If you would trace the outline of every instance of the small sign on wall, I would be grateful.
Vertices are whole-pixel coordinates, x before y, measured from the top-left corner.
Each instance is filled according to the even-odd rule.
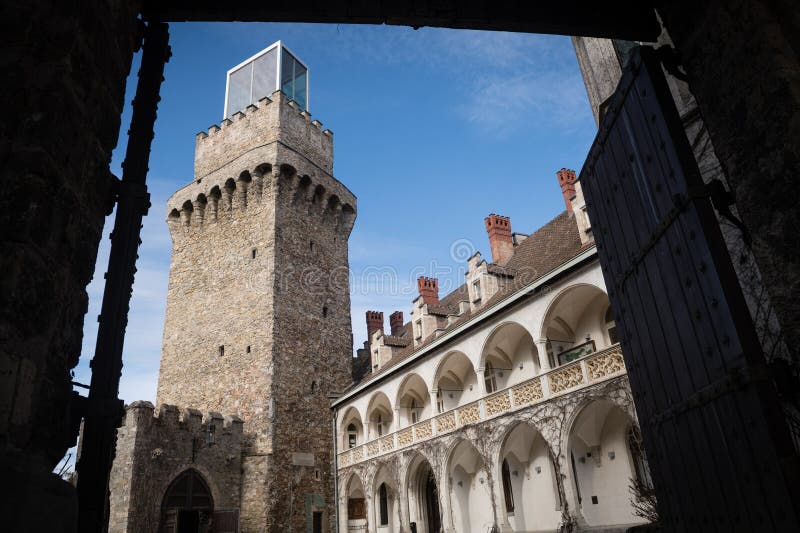
[[[294,452],[292,455],[292,464],[296,466],[306,466],[311,467],[315,466],[315,458],[313,453],[301,452]]]

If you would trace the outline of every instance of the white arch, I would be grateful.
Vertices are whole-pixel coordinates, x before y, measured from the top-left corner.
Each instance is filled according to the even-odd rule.
[[[366,413],[367,439],[373,439],[391,432],[393,430],[394,416],[394,409],[387,395],[381,391],[375,391],[370,398],[367,406]]]
[[[483,457],[471,443],[465,439],[457,439],[451,448],[448,455],[445,479],[447,497],[449,501],[450,517],[449,515],[450,526],[460,533],[474,533],[487,531],[495,523],[494,512],[492,506],[491,493],[488,469]]]
[[[354,406],[349,406],[344,411],[340,418],[338,432],[341,437],[340,442],[341,449],[345,450],[350,448],[349,435],[348,427],[352,424],[356,427],[356,447],[365,441],[366,434],[364,421],[359,410]]]
[[[573,502],[589,526],[600,525],[606,526],[624,524],[642,523],[642,519],[636,516],[630,503],[629,483],[635,474],[627,439],[630,426],[635,423],[625,409],[609,399],[597,398],[583,403],[571,416],[567,437],[566,458],[569,469],[569,481],[578,501]]]
[[[399,427],[405,427],[424,419],[430,417],[432,412],[431,408],[430,387],[428,383],[416,372],[409,372],[402,380],[396,392],[395,407],[399,415]],[[410,402],[414,402],[413,409]]]
[[[433,400],[435,406],[438,399],[442,402],[443,412],[477,399],[481,396],[481,388],[478,383],[478,376],[472,362],[468,356],[461,351],[451,351],[439,360],[434,377],[433,390],[437,391],[437,395],[441,392],[440,397]],[[438,411],[438,407],[433,411]]]
[[[557,472],[550,447],[537,428],[526,422],[519,422],[508,427],[501,442],[495,467],[496,493],[498,515],[502,516],[512,531],[555,530],[560,522],[561,504],[557,479]],[[503,466],[505,460],[509,466],[508,477],[509,489],[513,510],[508,511]]]
[[[483,378],[485,390],[488,377],[485,370],[487,361],[491,361],[494,368],[493,376],[496,383],[495,391],[534,377],[539,373],[539,363],[538,352],[533,337],[527,327],[517,321],[506,321],[495,326],[483,342],[479,362],[479,368],[484,368]]]

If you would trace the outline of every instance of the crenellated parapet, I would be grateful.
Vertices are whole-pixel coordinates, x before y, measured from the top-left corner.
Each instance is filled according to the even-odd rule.
[[[336,179],[305,161],[291,150],[279,147],[263,148],[252,152],[248,167],[243,167],[237,161],[178,190],[167,202],[167,221],[174,239],[193,232],[198,232],[211,225],[230,223],[240,218],[262,213],[265,207],[283,206],[297,210],[300,215],[309,219],[317,218],[320,224],[332,227],[334,231],[347,237],[352,229],[356,215],[356,197]]]
[[[242,419],[234,415],[224,416],[216,412],[203,413],[198,410],[162,404],[156,408],[149,401],[137,401],[127,406],[123,424],[117,431],[116,458],[109,479],[110,496],[109,517],[109,531],[159,531],[161,507],[159,499],[157,505],[147,505],[141,502],[153,501],[153,495],[160,499],[177,475],[188,470],[196,471],[209,485],[216,507],[235,508],[240,505],[240,489],[244,440]]]
[[[180,433],[186,433],[198,436],[207,436],[211,426],[215,441],[220,440],[240,441],[243,433],[243,421],[237,415],[224,415],[214,412],[204,413],[194,408],[181,408],[177,406],[168,404],[160,404],[157,410],[150,401],[136,401],[127,406],[123,424],[126,429],[134,429],[138,432],[142,431],[153,437],[160,433],[167,435],[176,435]]]
[[[301,108],[281,91],[275,91],[270,98],[266,97],[258,101],[257,105],[248,105],[244,112],[237,112],[230,118],[226,118],[219,124],[210,126],[207,132],[201,132],[196,135],[195,164],[194,173],[196,178],[202,178],[250,150],[275,143],[286,145],[301,153],[315,165],[331,174],[333,167],[333,133],[327,129],[323,129],[321,121],[311,119],[311,114]]]

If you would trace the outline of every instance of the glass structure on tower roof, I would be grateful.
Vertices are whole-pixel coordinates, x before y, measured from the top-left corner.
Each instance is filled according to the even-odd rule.
[[[227,76],[224,118],[228,118],[264,97],[269,96],[276,90],[282,90],[290,100],[295,100],[303,110],[309,110],[309,68],[293,54],[280,40],[271,45],[228,71]]]

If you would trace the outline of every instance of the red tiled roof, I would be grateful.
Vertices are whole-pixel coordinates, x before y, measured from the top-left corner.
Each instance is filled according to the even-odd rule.
[[[459,326],[471,318],[477,316],[574,257],[584,250],[592,246],[593,242],[582,245],[574,217],[571,212],[564,211],[532,234],[516,247],[511,258],[502,266],[492,263],[488,265],[490,272],[507,278],[506,282],[497,293],[478,309],[473,312],[468,310],[448,325],[438,336],[432,334],[415,347],[410,341],[410,336],[401,340],[407,343],[404,348],[376,372],[366,375],[359,383],[354,383],[351,388],[370,381],[383,374],[400,362],[416,352],[423,349],[441,335]],[[444,316],[458,314],[458,302],[468,300],[468,289],[466,284],[462,284],[440,301],[438,305],[428,305],[429,313]],[[404,324],[405,333],[411,331],[411,322]]]

